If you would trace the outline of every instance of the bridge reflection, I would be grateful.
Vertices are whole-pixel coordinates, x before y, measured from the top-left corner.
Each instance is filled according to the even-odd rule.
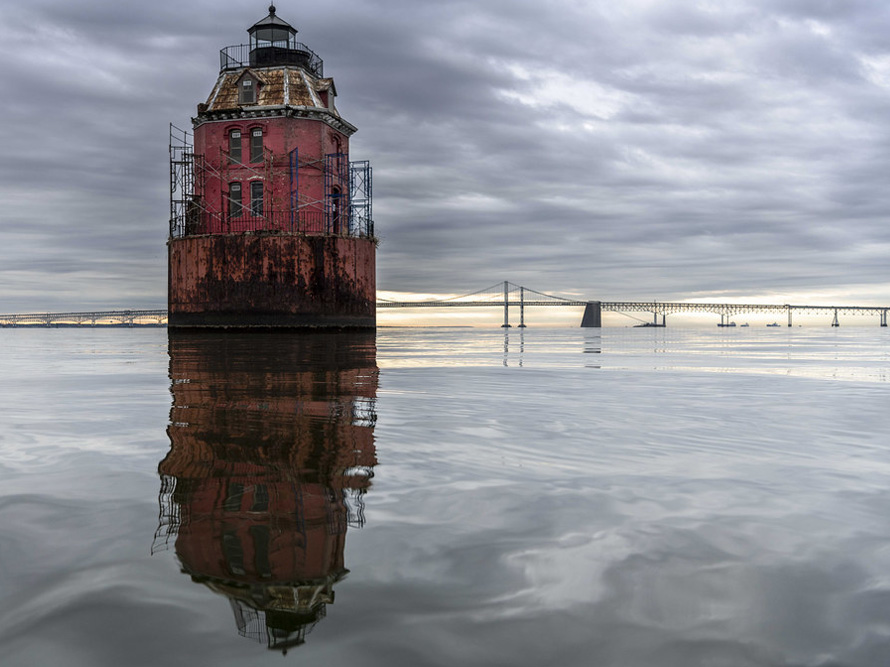
[[[169,347],[172,405],[168,430],[171,448],[158,467],[161,479],[160,522],[152,550],[173,547],[184,574],[230,600],[239,633],[280,651],[304,643],[306,633],[325,616],[326,605],[334,601],[334,585],[347,575],[344,553],[347,528],[364,524],[363,497],[371,484],[376,458],[373,432],[376,416],[377,371],[373,333],[333,334],[209,334],[170,332]]]

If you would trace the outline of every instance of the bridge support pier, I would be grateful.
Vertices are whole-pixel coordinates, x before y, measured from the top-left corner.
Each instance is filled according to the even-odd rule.
[[[588,301],[586,305],[581,324],[581,328],[602,328],[602,316],[601,301]]]
[[[509,323],[509,296],[508,281],[504,281],[504,322],[501,328],[510,328],[511,326]]]
[[[524,320],[524,287],[520,286],[520,321],[519,328],[526,328]]]
[[[880,326],[882,327],[886,327],[888,326],[887,321],[887,309],[884,309],[881,313]]]

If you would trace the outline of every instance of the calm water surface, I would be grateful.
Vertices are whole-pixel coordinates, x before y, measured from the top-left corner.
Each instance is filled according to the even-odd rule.
[[[888,664],[890,644],[890,333],[877,328],[696,330],[664,329],[543,330],[381,329],[375,335],[172,336],[165,330],[3,329],[0,342],[0,665],[12,666],[199,665],[405,665],[826,666]]]

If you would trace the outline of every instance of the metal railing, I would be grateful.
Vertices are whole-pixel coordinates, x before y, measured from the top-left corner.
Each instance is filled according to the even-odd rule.
[[[302,43],[296,42],[287,47],[277,46],[261,46],[252,48],[246,44],[228,46],[220,50],[220,71],[224,71],[246,67],[264,67],[290,65],[301,67],[317,77],[323,77],[323,60],[307,46]]]
[[[248,203],[243,206],[241,213],[234,216],[225,216],[203,209],[197,204],[181,218],[173,220],[170,231],[171,238],[211,234],[252,233],[326,235],[366,238],[374,239],[374,225],[372,220],[358,215],[351,209],[347,212],[344,208],[338,216],[329,211],[272,211],[257,215],[252,212]]]

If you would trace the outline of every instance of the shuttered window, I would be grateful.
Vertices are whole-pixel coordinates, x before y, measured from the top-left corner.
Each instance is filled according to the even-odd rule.
[[[229,151],[230,161],[233,163],[240,163],[242,160],[242,139],[240,130],[232,130],[229,135]]]
[[[251,78],[245,77],[241,82],[239,89],[239,104],[255,104],[256,100],[256,92],[254,82]]]
[[[250,187],[250,204],[251,214],[254,216],[263,216],[263,181],[252,181]]]
[[[229,183],[229,218],[241,217],[242,213],[242,189],[241,184],[237,182]]]
[[[261,129],[254,129],[251,131],[250,144],[250,162],[253,163],[261,162],[263,158],[263,134]]]

